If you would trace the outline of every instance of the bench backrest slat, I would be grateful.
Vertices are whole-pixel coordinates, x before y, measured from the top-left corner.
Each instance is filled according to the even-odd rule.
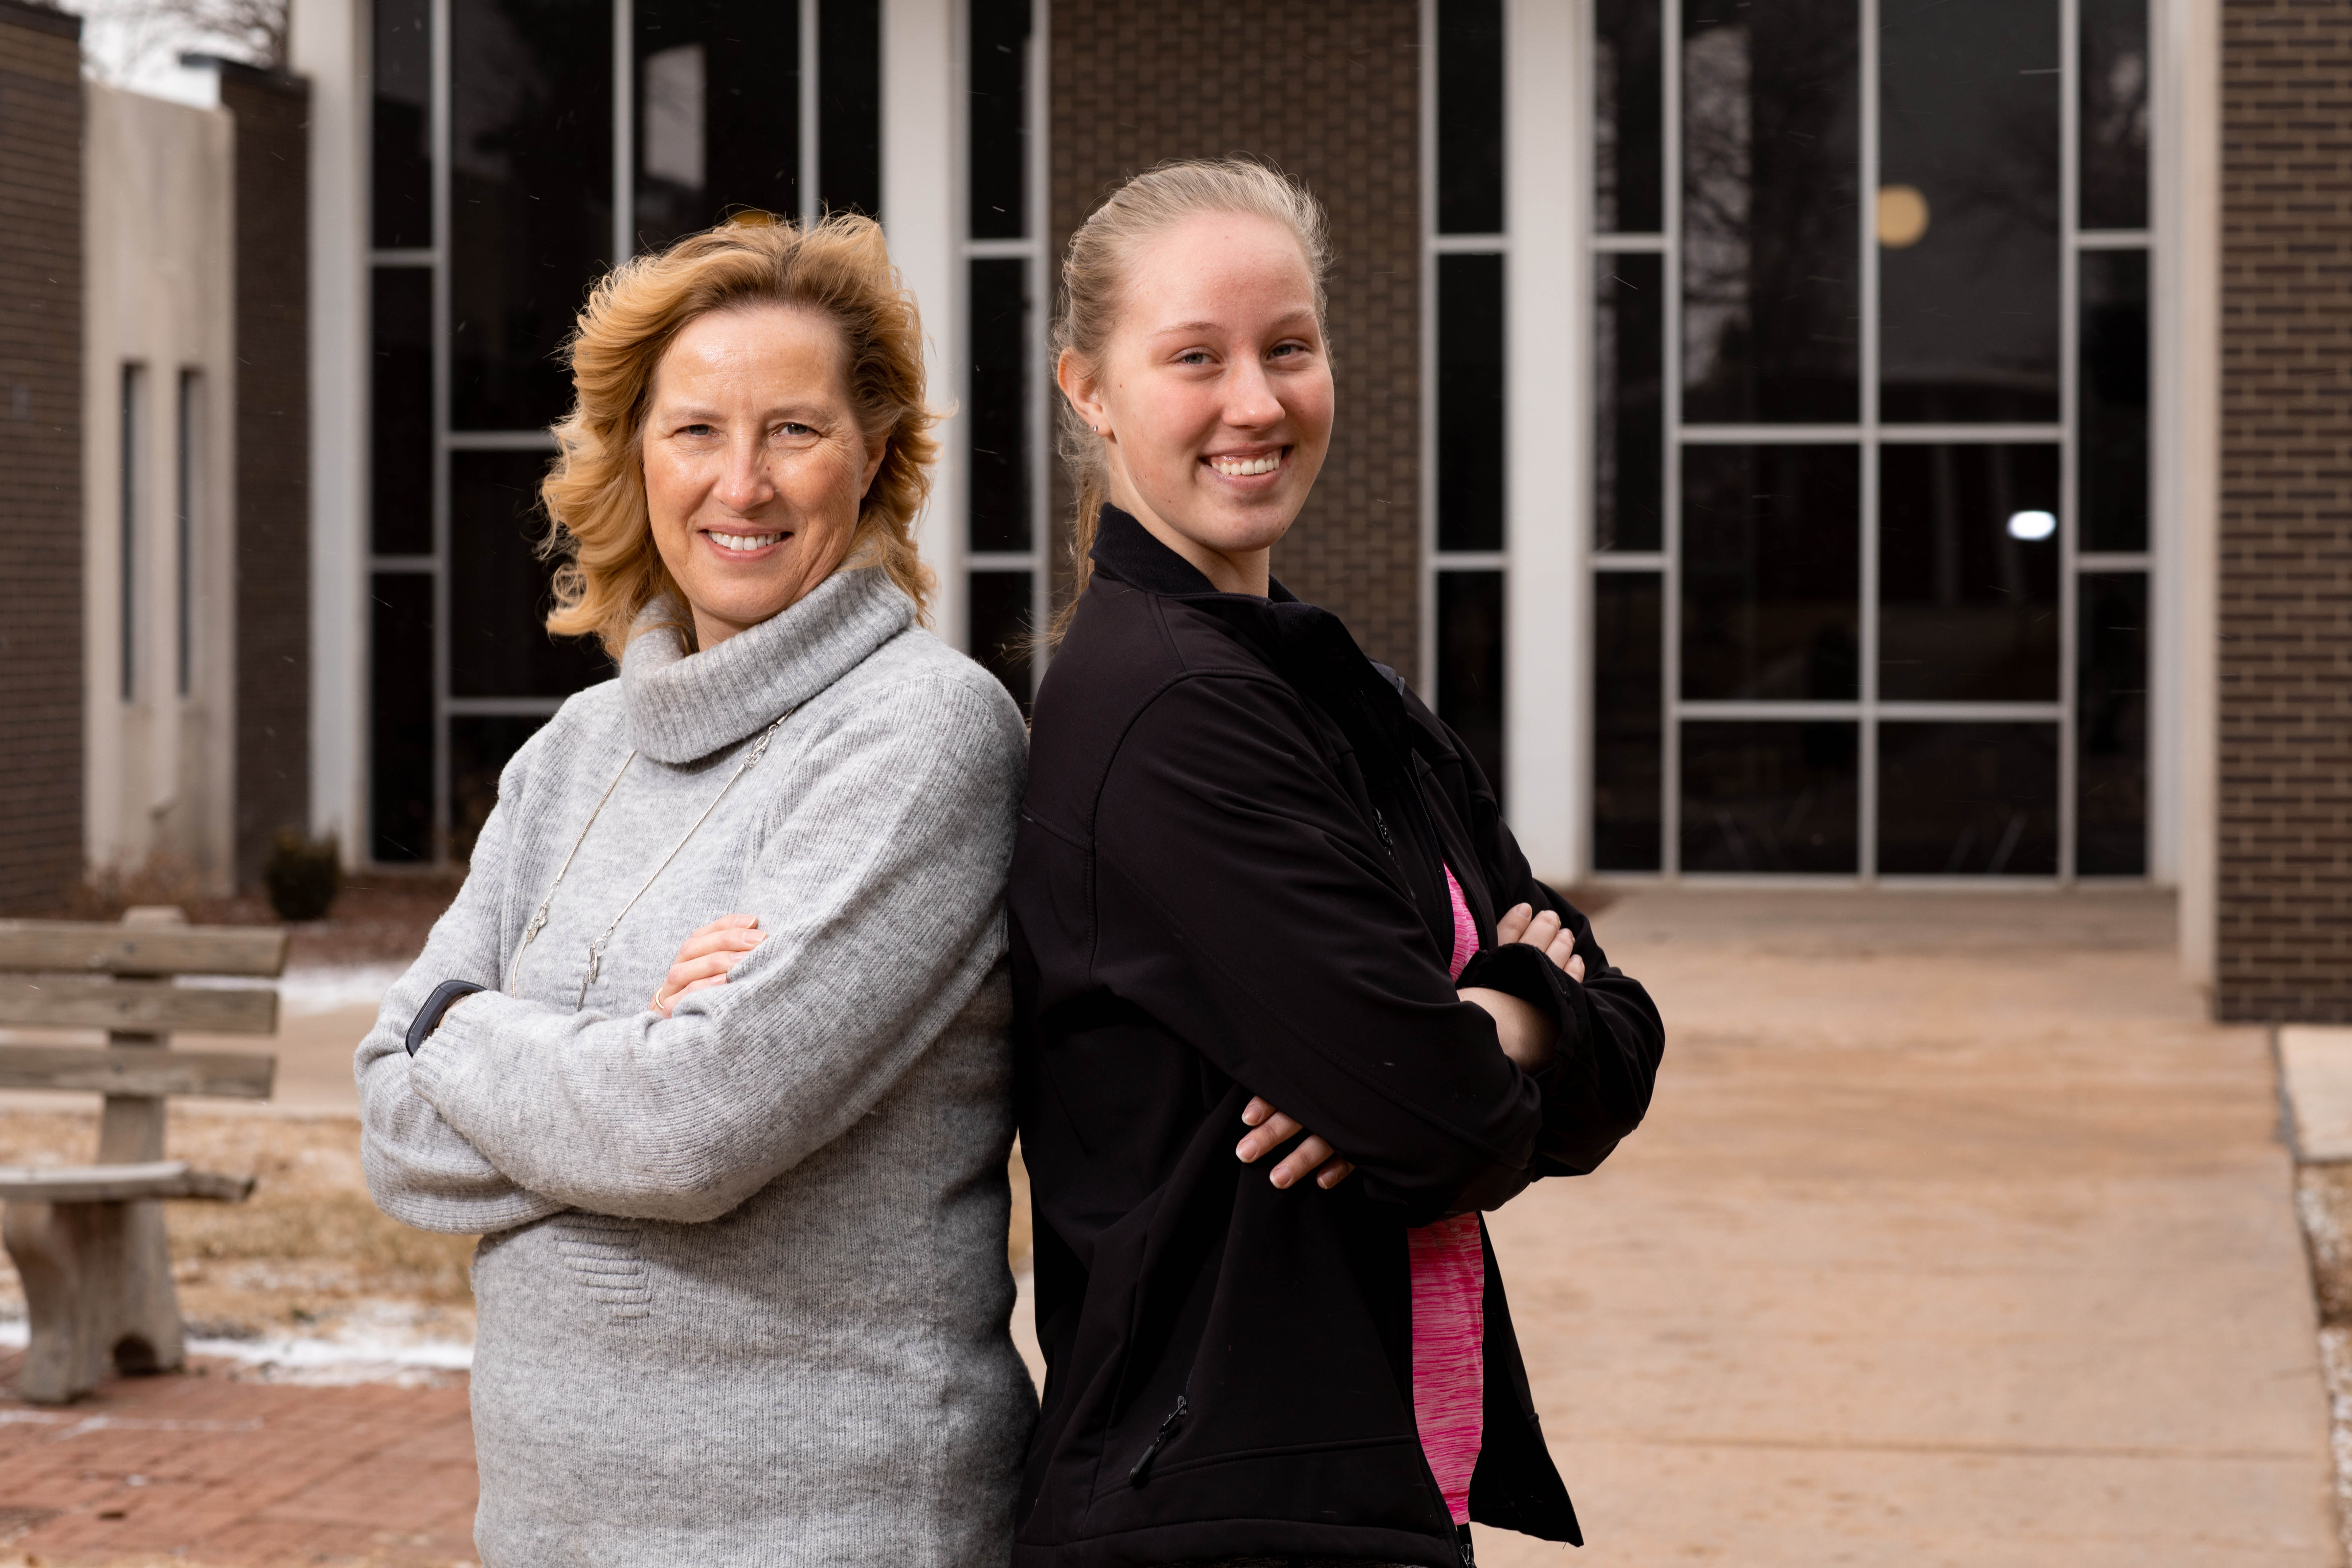
[[[284,970],[289,933],[282,928],[176,925],[134,925],[0,920],[0,972],[79,973],[147,975],[193,974],[276,977]]]
[[[90,975],[52,974],[35,977],[0,974],[0,1026],[108,1029],[128,1033],[163,1034],[184,1031],[223,1034],[269,1035],[277,1030],[277,992],[259,988],[223,989],[176,986],[165,982],[108,979]]]
[[[270,1097],[274,1081],[275,1058],[268,1055],[160,1050],[147,1047],[103,1048],[0,1045],[0,1089],[90,1092],[147,1097],[190,1096],[263,1100]]]

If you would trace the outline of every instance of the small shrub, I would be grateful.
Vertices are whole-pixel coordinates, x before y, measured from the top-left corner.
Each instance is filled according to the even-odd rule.
[[[263,868],[263,879],[272,909],[282,919],[295,923],[324,919],[341,889],[340,846],[333,836],[313,841],[289,828],[277,833],[272,848]]]

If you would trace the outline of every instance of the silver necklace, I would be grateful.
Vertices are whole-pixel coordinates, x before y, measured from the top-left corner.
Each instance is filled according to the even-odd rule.
[[[729,795],[742,776],[762,758],[773,738],[794,710],[786,710],[760,735],[726,783],[599,935],[589,945],[587,962],[574,1010],[584,1010],[587,991],[598,977],[605,951],[619,924]],[[625,756],[566,856],[554,880],[524,931],[509,972],[519,967],[523,952],[545,925],[550,905],[592,827],[632,763],[637,752],[633,748]]]

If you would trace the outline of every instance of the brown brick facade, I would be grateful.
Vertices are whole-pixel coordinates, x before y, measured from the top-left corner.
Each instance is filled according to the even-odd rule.
[[[236,118],[236,863],[240,883],[251,883],[278,828],[308,830],[310,766],[310,544],[308,268],[308,88],[303,83],[239,66],[221,67],[221,102]]]
[[[2352,5],[2343,0],[2225,0],[2222,9],[2223,174],[2219,913],[2216,1010],[2221,1017],[2352,1021]]]
[[[82,872],[84,836],[82,410],[82,108],[78,19],[16,0],[0,0],[0,913],[53,908]]]
[[[1165,158],[1254,152],[1307,182],[1329,209],[1336,258],[1329,290],[1339,416],[1329,458],[1312,499],[1274,560],[1276,571],[1294,591],[1342,615],[1370,654],[1409,672],[1416,668],[1419,556],[1419,6],[1412,0],[1270,5],[1231,0],[1144,7],[1118,0],[1056,0],[1051,17],[1050,233],[1056,262],[1070,233],[1115,183]],[[1070,492],[1056,475],[1057,510],[1066,517]],[[1066,531],[1055,542],[1057,579],[1066,558]]]

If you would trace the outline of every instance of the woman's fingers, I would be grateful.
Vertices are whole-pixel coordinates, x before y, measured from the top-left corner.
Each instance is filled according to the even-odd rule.
[[[1584,962],[1580,955],[1571,952],[1568,959],[1561,966],[1570,976],[1580,984],[1584,981],[1586,973]]]
[[[1278,1189],[1286,1189],[1324,1165],[1333,1158],[1334,1152],[1329,1144],[1320,1137],[1309,1135],[1270,1173],[1270,1182]]]
[[[1529,904],[1522,902],[1507,910],[1496,921],[1498,944],[1509,944],[1520,941],[1533,917],[1533,910]]]
[[[1317,1173],[1316,1179],[1318,1186],[1327,1191],[1334,1188],[1352,1173],[1355,1168],[1351,1163],[1336,1156],[1325,1163]]]
[[[700,929],[685,940],[677,955],[677,963],[718,952],[740,953],[754,948],[766,939],[766,934],[756,928],[757,916],[735,915]]]
[[[1285,1143],[1303,1131],[1301,1124],[1295,1120],[1268,1106],[1270,1113],[1265,1121],[1242,1139],[1236,1147],[1236,1155],[1244,1163],[1251,1163]]]
[[[1242,1119],[1245,1125],[1255,1128],[1262,1124],[1269,1116],[1276,1114],[1275,1108],[1262,1097],[1254,1097],[1243,1112]]]

